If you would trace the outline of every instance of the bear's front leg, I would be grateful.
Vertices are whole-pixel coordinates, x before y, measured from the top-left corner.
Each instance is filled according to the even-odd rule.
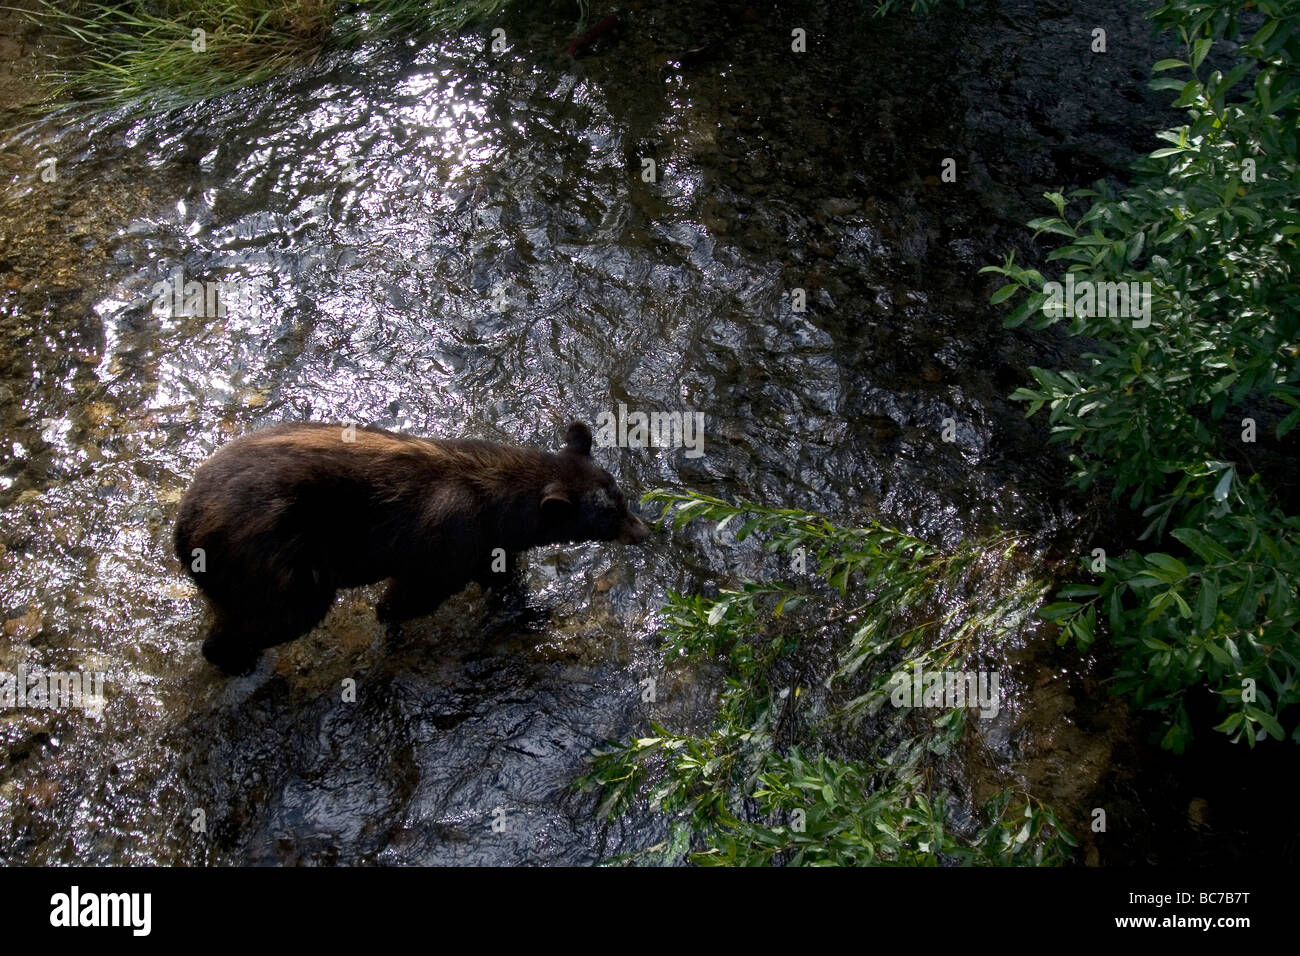
[[[529,606],[525,577],[519,563],[519,555],[515,553],[499,553],[479,561],[473,579],[487,591],[487,608],[491,617],[488,627],[489,632],[507,628],[515,630],[522,628],[533,630],[539,629],[549,618],[549,611],[543,608],[533,608]]]
[[[215,627],[202,645],[202,653],[209,662],[222,669],[227,675],[236,676],[247,675],[253,671],[261,654],[261,649],[242,640],[231,636],[229,631]]]
[[[480,587],[489,592],[491,601],[495,606],[516,609],[521,608],[526,601],[525,584],[517,553],[499,550],[478,561],[473,574],[473,579]]]
[[[449,597],[469,582],[465,581],[454,587],[446,581],[438,581],[417,577],[400,577],[393,579],[376,608],[377,619],[382,623],[392,624],[431,614]]]

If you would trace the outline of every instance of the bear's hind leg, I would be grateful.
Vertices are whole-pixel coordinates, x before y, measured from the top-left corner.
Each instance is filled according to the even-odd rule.
[[[216,623],[203,645],[204,656],[229,674],[246,674],[252,671],[263,649],[291,641],[309,632],[327,615],[335,596],[334,590],[313,586],[299,588],[275,595],[260,604],[234,611],[218,609]]]

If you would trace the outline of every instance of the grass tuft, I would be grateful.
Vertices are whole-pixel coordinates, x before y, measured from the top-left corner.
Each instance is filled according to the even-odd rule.
[[[150,114],[185,105],[266,80],[288,70],[309,65],[326,49],[352,46],[364,39],[382,38],[425,29],[455,30],[494,16],[515,0],[364,0],[348,3],[331,0],[131,0],[116,3],[74,2],[61,4],[40,0],[37,10],[18,10],[47,29],[72,41],[55,57],[56,67],[45,78],[52,81],[55,96],[45,105],[48,112],[75,101],[80,105]]]

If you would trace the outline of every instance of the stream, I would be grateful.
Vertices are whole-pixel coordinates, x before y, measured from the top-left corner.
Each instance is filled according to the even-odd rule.
[[[592,747],[659,721],[704,721],[715,701],[709,681],[675,670],[652,707],[641,700],[640,680],[661,670],[655,631],[666,592],[725,584],[755,566],[756,552],[667,534],[645,549],[595,544],[535,551],[527,570],[536,623],[494,620],[473,587],[390,643],[372,613],[377,587],[346,592],[316,632],[267,654],[252,676],[226,680],[200,657],[205,609],[170,551],[175,509],[199,462],[232,436],[285,420],[350,421],[426,435],[472,436],[558,448],[566,422],[627,410],[704,414],[704,450],[603,448],[594,453],[632,498],[660,486],[821,511],[845,523],[874,517],[944,545],[996,527],[1021,532],[1058,558],[1082,550],[1098,506],[1067,491],[1062,456],[1007,397],[1032,365],[1063,362],[1064,338],[1002,327],[980,267],[1031,246],[1023,222],[1044,212],[1043,192],[1120,174],[1176,118],[1146,86],[1151,63],[1169,54],[1132,3],[982,2],[950,16],[872,18],[854,3],[627,2],[621,28],[575,61],[564,52],[573,28],[568,7],[524,6],[508,19],[504,52],[481,30],[363,45],[271,82],[149,120],[60,113],[0,143],[0,668],[103,672],[108,698],[102,712],[0,711],[0,861],[12,864],[591,864],[654,842],[665,823],[648,810],[612,825],[595,818],[595,797],[571,789]],[[972,795],[1014,782],[1084,829],[1099,788],[1134,774],[1123,703],[1109,699],[1091,661],[1032,629],[1006,653],[1008,703],[963,766]],[[154,308],[161,289],[178,278],[231,293],[225,314]],[[1086,843],[1087,862],[1134,860],[1150,848]],[[1106,55],[1088,49],[1096,22],[1112,37]],[[807,30],[808,53],[791,52],[792,28]],[[957,182],[941,179],[944,158],[956,158]]]

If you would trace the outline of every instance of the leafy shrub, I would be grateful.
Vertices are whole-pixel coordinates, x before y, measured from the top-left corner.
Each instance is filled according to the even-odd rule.
[[[918,662],[935,670],[961,666],[972,654],[976,640],[995,643],[1030,618],[1046,590],[1041,581],[1022,575],[990,595],[971,585],[983,573],[1001,573],[1021,543],[1008,535],[970,543],[948,554],[886,525],[842,529],[821,515],[660,491],[645,497],[668,505],[676,529],[695,519],[714,521],[718,531],[738,521],[737,540],[762,533],[768,550],[806,560],[824,586],[809,589],[778,581],[748,582],[715,598],[671,593],[662,630],[667,660],[726,661],[717,719],[703,734],[675,733],[654,722],[650,734],[599,748],[583,785],[602,790],[601,815],[618,816],[641,798],[670,817],[670,837],[646,853],[669,863],[688,858],[699,864],[824,864],[1057,863],[1067,859],[1075,843],[1050,809],[1028,796],[1002,792],[984,807],[982,825],[953,826],[950,794],[932,789],[930,761],[953,748],[965,730],[965,708],[885,711],[890,678]],[[803,607],[812,622],[840,622],[848,634],[821,675],[799,639],[804,630],[791,619]],[[870,752],[848,759],[835,758],[836,730],[884,715],[893,731],[869,734]],[[828,708],[811,705],[820,685],[845,691]],[[863,597],[855,606],[833,608],[836,599]],[[929,616],[936,602],[944,605],[943,614]]]
[[[1300,423],[1300,285],[1297,281],[1300,183],[1300,76],[1300,4],[1290,0],[1252,4],[1257,25],[1243,39],[1241,7],[1236,2],[1175,0],[1153,14],[1186,43],[1187,57],[1158,62],[1156,88],[1178,90],[1174,105],[1187,110],[1187,124],[1158,134],[1167,144],[1139,162],[1131,188],[1103,184],[1071,195],[1086,210],[1072,218],[1062,194],[1047,194],[1057,214],[1031,221],[1032,229],[1067,241],[1048,255],[1079,283],[1140,283],[1150,289],[1149,314],[1118,316],[1097,307],[1071,317],[1067,333],[1091,344],[1081,370],[1032,369],[1036,387],[1021,388],[1011,397],[1027,403],[1029,416],[1047,408],[1052,441],[1071,443],[1075,482],[1083,489],[1100,480],[1149,521],[1139,540],[1161,544],[1162,550],[1105,561],[1095,579],[1068,587],[1042,613],[1083,649],[1092,643],[1099,609],[1122,656],[1115,688],[1164,719],[1163,746],[1181,752],[1192,737],[1187,694],[1208,686],[1224,716],[1217,729],[1251,745],[1267,737],[1284,738],[1284,709],[1300,701],[1300,560],[1297,517],[1285,512],[1251,464],[1228,410],[1247,409],[1239,434],[1249,439],[1259,419],[1277,418],[1272,439],[1279,441]],[[986,268],[1011,280],[991,296],[994,303],[1019,299],[1004,324],[1045,328],[1064,319],[1043,275],[1008,260]],[[1238,62],[1225,74],[1204,65],[1216,42],[1241,40]]]

